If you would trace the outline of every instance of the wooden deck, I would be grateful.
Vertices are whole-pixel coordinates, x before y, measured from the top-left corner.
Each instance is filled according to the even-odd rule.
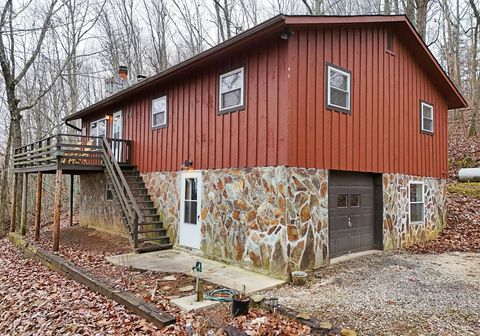
[[[14,173],[31,173],[38,172],[55,174],[57,170],[61,170],[67,174],[77,175],[104,170],[104,164],[102,160],[102,138],[89,136],[65,134],[58,134],[41,140],[15,149],[13,159]],[[119,165],[129,165],[131,162],[131,150],[132,142],[128,140],[118,139],[107,139],[108,142]]]

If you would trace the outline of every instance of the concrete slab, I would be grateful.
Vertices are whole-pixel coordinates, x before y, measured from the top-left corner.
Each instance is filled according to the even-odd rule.
[[[285,281],[281,280],[233,266],[214,261],[183,251],[172,249],[169,250],[138,254],[133,253],[108,257],[107,259],[112,263],[117,265],[139,269],[164,272],[181,273],[192,275],[191,271],[196,262],[201,261],[203,269],[202,279],[223,287],[241,291],[244,284],[246,287],[246,293],[249,294],[283,285]]]
[[[200,310],[205,308],[209,308],[219,303],[215,301],[213,301],[205,300],[201,302],[194,301],[196,300],[196,295],[189,295],[191,296],[187,296],[174,299],[170,300],[170,302],[174,304],[183,310],[187,312]]]

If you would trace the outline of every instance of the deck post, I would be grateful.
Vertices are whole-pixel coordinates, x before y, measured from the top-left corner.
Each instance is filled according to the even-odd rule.
[[[20,233],[22,236],[26,234],[27,224],[27,211],[28,206],[27,202],[28,180],[28,175],[27,173],[23,173],[22,195],[21,200],[21,208],[20,229]]]
[[[13,176],[12,192],[11,199],[12,200],[11,207],[10,218],[11,222],[10,229],[11,233],[16,231],[16,219],[17,199],[17,193],[18,179],[18,175],[16,172]]]
[[[73,201],[74,193],[74,176],[72,173],[70,176],[70,218],[69,222],[70,226],[73,226],[73,221],[74,203],[74,199]]]
[[[40,232],[41,212],[42,194],[42,181],[43,179],[42,172],[38,172],[37,175],[37,181],[36,198],[35,219],[34,238],[35,242],[39,240]]]
[[[52,232],[53,236],[52,238],[53,242],[53,251],[59,251],[60,228],[61,206],[62,181],[62,170],[58,168],[56,172],[55,189],[55,194],[54,213],[53,228]]]

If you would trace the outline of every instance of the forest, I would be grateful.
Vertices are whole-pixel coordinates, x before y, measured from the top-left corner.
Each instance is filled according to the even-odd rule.
[[[480,92],[479,47],[480,6],[476,0],[376,0],[372,1],[354,0],[157,0],[85,0],[19,1],[7,0],[2,5],[0,21],[0,64],[2,101],[0,107],[0,159],[1,165],[0,188],[0,235],[8,226],[8,198],[11,175],[11,149],[43,138],[60,131],[71,132],[62,122],[62,118],[106,97],[105,80],[117,73],[119,66],[127,66],[130,81],[134,81],[139,76],[151,76],[220,43],[265,20],[280,13],[308,15],[385,15],[406,14],[444,69],[469,102],[469,109],[450,111],[451,121],[461,121],[461,129],[457,135],[466,139],[477,136]],[[49,183],[47,178],[45,187],[47,202],[52,196],[53,183]],[[453,153],[453,161],[462,161],[462,153]]]

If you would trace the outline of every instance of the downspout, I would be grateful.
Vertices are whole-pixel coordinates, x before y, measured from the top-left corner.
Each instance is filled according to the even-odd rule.
[[[70,127],[79,132],[82,132],[82,129],[77,127],[77,126],[74,125],[69,123],[69,121],[65,121],[65,124],[69,127]]]

